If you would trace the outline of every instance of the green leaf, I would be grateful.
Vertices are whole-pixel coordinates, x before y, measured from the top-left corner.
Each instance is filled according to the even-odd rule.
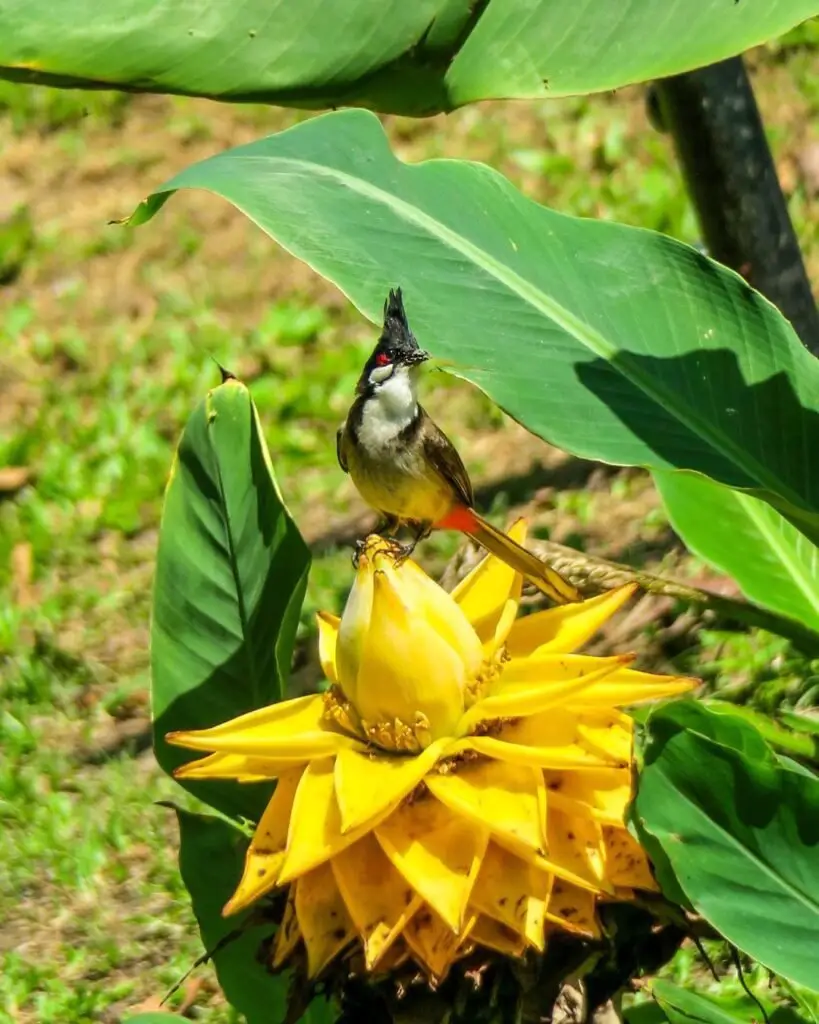
[[[663,979],[655,979],[651,984],[652,992],[671,1024],[748,1024],[752,1021],[761,1021],[762,1017],[758,1004],[749,998],[735,999],[716,999],[676,985]]]
[[[727,488],[702,477],[670,472],[655,473],[655,480],[673,527],[690,550],[717,569],[733,577],[749,599],[759,605],[789,617],[819,632],[819,548],[804,536],[775,509],[751,495]]]
[[[797,731],[807,733],[815,736],[819,736],[819,717],[816,713],[808,714],[786,711],[781,711],[778,716],[784,724]]]
[[[589,0],[581,8],[554,0],[534,4],[529,0],[418,0],[351,0],[339,5],[314,0],[188,0],[184,3],[147,4],[142,0],[114,0],[103,9],[89,0],[5,0],[0,15],[0,72],[9,78],[60,85],[92,85],[200,95],[236,101],[262,101],[306,107],[361,104],[392,112],[427,114],[486,98],[549,97],[613,89],[637,81],[666,76],[726,58],[787,31],[819,11],[814,0],[745,0],[727,7],[724,0],[623,0]]]
[[[644,1002],[627,1007],[623,1011],[623,1018],[626,1024],[667,1024],[668,1018],[657,1002]]]
[[[194,814],[177,809],[180,832],[180,869],[191,898],[205,948],[211,950],[231,932],[240,931],[239,935],[214,954],[213,959],[219,981],[230,1004],[243,1014],[248,1024],[268,1024],[285,1020],[289,980],[286,974],[272,976],[256,958],[260,944],[274,932],[272,925],[245,927],[246,915],[228,919],[222,918],[221,909],[232,893],[241,874],[247,842],[242,833],[223,820]],[[306,1024],[330,1024],[337,1016],[331,1005],[322,999],[314,1001],[302,1020]]]
[[[289,666],[309,562],[308,551],[288,514],[274,480],[259,421],[246,387],[232,379],[213,389],[190,417],[181,439],[167,489],[161,525],[154,591],[151,640],[153,729],[156,757],[166,772],[191,759],[191,753],[169,746],[163,738],[171,730],[205,728],[280,699]],[[192,792],[225,814],[256,818],[270,796],[270,787],[208,781],[188,784]]]
[[[679,884],[693,906],[732,943],[782,976],[810,987],[819,987],[816,953],[819,935],[819,780],[744,754],[691,731],[667,729],[662,709],[651,718],[645,764],[640,779],[634,810],[642,828],[656,840],[668,858]]]
[[[557,214],[528,200],[497,172],[478,164],[439,159],[410,167],[394,158],[377,118],[360,110],[320,116],[282,133],[224,153],[188,168],[165,185],[133,214],[134,224],[148,219],[177,188],[206,188],[228,199],[290,251],[337,284],[374,320],[379,320],[388,287],[403,285],[410,319],[422,344],[445,359],[533,432],[580,456],[618,464],[697,470],[733,486],[755,489],[807,532],[819,538],[819,477],[808,454],[819,450],[819,364],[798,341],[789,323],[741,278],[677,241],[653,232]]]
[[[653,709],[648,720],[651,738],[655,744],[664,742],[673,735],[685,730],[689,731],[741,752],[753,760],[763,761],[772,765],[776,763],[775,755],[753,723],[740,714],[736,714],[734,706],[726,702],[714,701],[705,702],[692,699],[681,699]]]

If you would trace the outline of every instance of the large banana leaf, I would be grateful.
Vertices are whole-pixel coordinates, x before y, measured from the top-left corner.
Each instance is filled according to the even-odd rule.
[[[587,0],[582,6],[563,0],[392,0],[190,0],[162,3],[133,0],[4,0],[0,5],[0,76],[50,84],[96,86],[202,95],[225,100],[260,100],[309,108],[345,104],[416,115],[451,109],[482,98],[548,97],[618,88],[628,83],[674,74],[730,56],[781,33],[818,12],[817,0]]]
[[[659,844],[688,900],[723,936],[757,960],[791,980],[819,991],[816,951],[819,945],[819,778],[805,769],[797,771],[780,765],[771,757],[759,757],[729,746],[736,724],[725,718],[712,727],[714,736],[722,734],[720,741],[681,726],[674,704],[651,714],[648,738],[635,806],[639,826]]]
[[[411,167],[394,158],[377,118],[360,110],[320,116],[289,130],[191,166],[159,189],[133,216],[135,224],[150,218],[176,188],[206,188],[228,199],[289,250],[336,283],[370,318],[378,319],[388,287],[403,285],[410,318],[423,345],[441,357],[458,362],[460,370],[531,431],[578,455],[613,463],[694,470],[772,501],[805,533],[819,539],[819,479],[811,455],[819,450],[819,363],[801,346],[788,322],[741,278],[677,241],[653,232],[558,214],[527,199],[496,171],[479,164],[439,159]]]
[[[664,472],[655,474],[655,479],[673,527],[691,551],[736,580],[747,597],[756,603],[798,621],[819,633],[819,548],[804,536],[775,509],[751,495],[718,485],[704,478],[690,474]]]
[[[287,676],[310,556],[279,495],[254,407],[245,386],[231,379],[211,391],[191,415],[180,442],[165,497],[155,579],[151,636],[152,702],[155,753],[166,772],[196,756],[164,742],[168,731],[205,728],[280,699]],[[186,784],[201,798],[228,815],[256,818],[270,797],[270,787],[211,781]]]

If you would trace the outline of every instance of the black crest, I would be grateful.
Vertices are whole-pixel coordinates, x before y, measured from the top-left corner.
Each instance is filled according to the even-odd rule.
[[[384,315],[382,331],[374,349],[364,367],[358,386],[359,394],[366,389],[370,373],[375,366],[391,363],[415,365],[428,359],[428,353],[421,350],[416,339],[409,326],[404,305],[401,287],[390,290],[384,306]]]

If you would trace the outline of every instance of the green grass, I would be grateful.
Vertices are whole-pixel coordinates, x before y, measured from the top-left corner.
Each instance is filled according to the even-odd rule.
[[[3,921],[0,1020],[77,1024],[108,1019],[166,990],[200,953],[197,932],[175,864],[175,827],[157,800],[182,797],[133,740],[107,743],[145,715],[151,578],[163,489],[176,439],[192,407],[219,378],[214,359],[247,380],[260,408],[276,470],[296,519],[313,539],[331,534],[357,507],[349,484],[335,464],[334,436],[374,333],[330,290],[302,273],[260,233],[212,199],[179,197],[156,222],[135,232],[106,225],[170,173],[206,153],[293,122],[296,114],[177,100],[52,91],[1,84],[0,163],[22,161],[27,169],[18,197],[33,231],[22,246],[0,230],[0,266],[11,251],[17,275],[0,289],[0,464],[31,467],[30,485],[0,501],[0,912]],[[385,119],[405,156],[460,155],[493,162],[531,194],[561,210],[654,227],[694,241],[698,232],[666,140],[649,129],[635,91],[615,96],[507,106],[492,104],[425,122]],[[580,482],[544,504],[537,531],[613,557],[622,552],[624,524],[612,511],[633,507],[632,538],[668,548],[668,525],[640,474],[624,474],[594,487]],[[685,670],[706,674],[716,690],[752,692],[759,707],[793,704],[811,690],[812,676],[777,637],[710,633],[674,656]],[[508,433],[504,419],[480,396],[436,374],[427,404],[459,443],[478,481],[503,457],[486,457],[481,441]],[[762,73],[771,110],[789,103],[798,113],[771,131],[780,158],[790,158],[801,143],[798,127],[819,108],[812,68],[800,36],[798,47],[771,54]],[[312,613],[323,607],[339,611],[352,576],[349,549],[328,545],[314,564],[300,634],[305,650],[313,643]],[[812,265],[819,259],[819,240],[804,190],[797,184],[791,204]],[[206,968],[197,1021],[223,1024],[234,1019]],[[676,959],[669,975],[708,987],[693,952]],[[424,557],[439,568],[457,548],[457,539],[443,535],[426,543]],[[500,521],[515,501],[501,482],[490,510]],[[72,176],[60,203],[51,196],[62,175]],[[31,579],[18,568],[30,549]]]

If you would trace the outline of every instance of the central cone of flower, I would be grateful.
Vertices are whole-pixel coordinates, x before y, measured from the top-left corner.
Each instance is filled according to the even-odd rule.
[[[319,615],[320,658],[331,688],[326,693],[278,703],[206,730],[169,734],[168,741],[209,755],[180,768],[176,776],[191,779],[279,780],[249,847],[243,877],[223,913],[234,914],[277,887],[288,887],[287,907],[274,947],[273,966],[283,964],[303,940],[311,977],[344,951],[362,952],[366,970],[386,970],[411,956],[436,980],[477,945],[518,957],[529,947],[543,951],[550,931],[560,929],[586,936],[597,935],[596,903],[602,899],[629,899],[636,888],[655,889],[646,857],[623,823],[631,793],[632,723],[619,707],[684,692],[693,680],[647,674],[629,668],[631,656],[593,657],[575,653],[634,591],[629,585],[580,603],[557,607],[516,620],[523,578],[495,557],[487,557],[449,595],[411,561],[398,563],[390,543],[372,535],[362,548],[355,582],[341,620],[325,612]],[[509,534],[522,543],[526,526],[520,521]]]

